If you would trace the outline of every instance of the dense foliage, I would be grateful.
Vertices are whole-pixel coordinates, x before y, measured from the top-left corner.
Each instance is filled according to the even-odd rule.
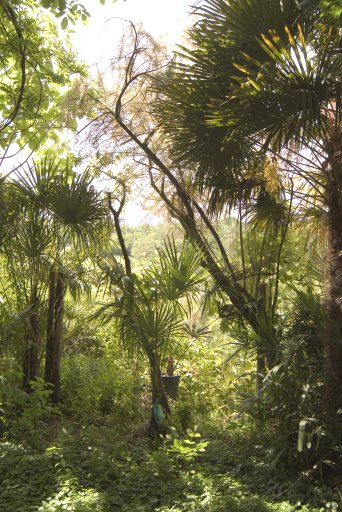
[[[151,511],[321,512],[342,508],[341,351],[341,250],[341,77],[340,8],[339,1],[203,0],[195,9],[198,20],[189,32],[189,42],[170,63],[152,38],[131,24],[112,62],[112,80],[100,76],[92,83],[70,48],[67,27],[90,16],[82,4],[76,0],[0,1],[1,19],[0,101],[2,164],[0,199],[0,511]],[[155,212],[163,212],[163,221],[155,226],[126,227],[123,218],[138,187]],[[72,151],[63,144],[64,131],[81,127]],[[5,163],[15,154],[13,169]]]

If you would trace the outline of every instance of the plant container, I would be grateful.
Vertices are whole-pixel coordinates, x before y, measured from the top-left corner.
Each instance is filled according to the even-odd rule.
[[[175,399],[177,398],[178,388],[179,387],[180,375],[162,375],[162,377],[161,377],[164,387],[166,393],[170,398]]]

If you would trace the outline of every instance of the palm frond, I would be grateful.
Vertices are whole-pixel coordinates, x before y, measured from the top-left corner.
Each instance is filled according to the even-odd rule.
[[[271,145],[278,151],[292,140],[296,141],[300,144],[305,140],[317,139],[325,128],[328,116],[329,102],[336,97],[339,77],[342,69],[342,60],[340,55],[335,55],[334,51],[337,41],[336,37],[329,34],[322,35],[321,45],[314,51],[310,46],[310,42],[304,39],[303,32],[299,30],[296,38],[285,26],[288,39],[284,40],[274,31],[267,35],[261,35],[259,43],[269,58],[267,64],[261,65],[257,71],[253,70],[254,66],[250,56],[246,55],[247,77],[239,79],[239,86],[235,91],[235,95],[244,106],[243,116],[239,121],[248,127],[246,135],[253,133],[265,145]],[[227,105],[214,112],[208,122],[221,125],[225,123],[225,109],[231,105]]]
[[[29,201],[30,203],[42,208],[46,205],[50,190],[52,184],[60,172],[63,166],[61,162],[54,159],[50,159],[46,157],[40,161],[29,164],[25,167],[21,167],[15,174],[15,179],[12,183],[13,187],[20,193],[22,197]]]
[[[17,173],[13,186],[28,203],[28,208],[34,207],[38,210],[44,211],[54,219],[59,236],[64,244],[69,239],[85,245],[99,238],[102,232],[108,223],[108,217],[106,208],[100,193],[95,188],[92,183],[92,179],[88,171],[79,174],[72,170],[68,162],[45,158],[39,162],[35,162]]]
[[[206,278],[206,273],[200,266],[201,259],[197,249],[194,248],[189,241],[184,241],[180,250],[177,247],[174,237],[166,240],[164,249],[158,248],[159,259],[157,264],[146,272],[155,284],[158,290],[167,300],[176,301],[190,295],[195,296],[200,290]]]
[[[266,190],[261,189],[256,200],[251,202],[247,209],[247,217],[251,227],[252,225],[255,229],[264,228],[271,225],[275,233],[278,233],[281,228],[285,226],[288,218],[288,208],[284,197],[277,198],[273,196]]]
[[[342,56],[336,49],[339,44],[338,30],[322,30],[323,25],[318,23],[320,14],[317,1],[299,4],[296,0],[277,1],[273,0],[206,0],[196,10],[199,20],[190,32],[192,47],[181,49],[179,60],[174,62],[164,76],[156,77],[156,88],[159,94],[155,109],[157,117],[177,160],[187,164],[197,164],[197,177],[202,184],[226,183],[233,191],[238,182],[246,178],[244,164],[256,156],[263,157],[268,147],[277,152],[294,140],[300,144],[304,141],[319,140],[325,133],[331,120],[329,116],[329,102],[339,96]]]
[[[301,288],[290,283],[289,287],[294,293],[290,299],[295,317],[301,319],[301,322],[306,322],[311,323],[314,321],[318,326],[324,317],[323,298],[322,294],[316,291],[310,286],[305,286],[305,288]]]
[[[32,259],[50,255],[53,249],[54,243],[54,238],[50,223],[46,217],[39,212],[32,212],[27,217],[18,222],[15,228],[15,234],[12,240],[12,244],[22,258],[27,258]]]
[[[87,244],[98,239],[101,232],[108,221],[108,217],[104,202],[100,194],[94,187],[88,173],[78,174],[66,168],[63,174],[60,174],[54,181],[49,194],[48,201],[48,206],[64,233],[65,238],[70,237],[75,241],[83,244]]]
[[[165,347],[178,339],[183,332],[183,324],[182,320],[178,315],[174,304],[170,302],[158,302],[154,307],[153,303],[147,304],[140,304],[134,308],[134,329],[139,336],[142,344],[145,348],[156,349],[163,348],[165,351]]]

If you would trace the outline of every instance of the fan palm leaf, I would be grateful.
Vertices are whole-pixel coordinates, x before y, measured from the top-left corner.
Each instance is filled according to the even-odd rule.
[[[107,212],[102,198],[91,183],[92,181],[88,173],[78,174],[66,168],[64,173],[59,175],[53,182],[48,199],[48,206],[61,230],[65,241],[70,237],[76,242],[85,245],[99,238],[101,232],[106,224],[108,219]]]
[[[13,238],[12,244],[23,258],[40,258],[43,256],[50,256],[54,245],[54,238],[50,223],[46,217],[39,212],[31,212],[31,214],[21,221],[16,227],[16,232]]]
[[[288,210],[284,196],[278,198],[271,195],[266,189],[261,189],[255,201],[253,201],[248,205],[246,214],[249,220],[250,226],[252,226],[256,229],[260,228],[259,231],[267,226],[272,226],[275,233],[278,233],[280,229],[286,225],[288,218]]]
[[[26,167],[21,167],[18,172],[15,173],[15,179],[12,183],[13,188],[18,191],[21,196],[28,201],[31,206],[34,205],[38,208],[44,208],[47,202],[51,186],[53,182],[62,170],[62,162],[52,159],[45,158],[40,161],[31,163]]]
[[[287,28],[287,41],[283,41],[276,32],[271,32],[268,36],[260,35],[259,44],[269,56],[267,65],[261,63],[257,71],[253,70],[254,65],[249,65],[249,69],[243,68],[248,78],[239,80],[239,85],[234,94],[244,107],[240,123],[245,126],[245,136],[254,138],[266,146],[270,145],[278,151],[285,145],[294,140],[301,144],[305,141],[315,140],[325,133],[329,107],[329,102],[337,96],[338,82],[342,67],[341,55],[334,55],[333,50],[337,41],[331,34],[325,34],[318,49],[310,48],[310,42],[305,40],[301,29],[296,39]],[[212,113],[207,122],[220,125],[225,123],[225,104],[220,109]],[[246,62],[251,63],[251,58],[246,55]]]
[[[154,304],[152,303],[148,304],[144,303],[139,304],[135,303],[134,312],[134,318],[133,329],[139,336],[143,347],[148,350],[154,350],[163,349],[173,341],[179,338],[183,331],[183,323],[181,319],[177,314],[175,306],[172,302],[164,302],[158,301]]]
[[[168,300],[177,300],[189,294],[194,294],[198,292],[206,277],[206,272],[200,267],[201,259],[199,252],[190,242],[185,240],[180,250],[177,248],[174,236],[166,241],[164,249],[158,249],[159,260],[159,264],[154,275],[158,282],[158,290],[162,291]]]
[[[49,215],[54,225],[55,236],[60,238],[62,245],[71,239],[75,243],[86,245],[98,239],[108,220],[107,211],[101,196],[92,184],[92,179],[88,171],[79,174],[72,170],[68,163],[46,158],[20,170],[13,185],[25,201],[26,199],[29,209],[34,206]]]
[[[292,140],[302,141],[307,138],[320,136],[326,128],[329,101],[337,97],[341,70],[341,54],[335,51],[339,40],[336,31],[317,33],[318,1],[299,7],[298,2],[292,1],[279,2],[268,0],[207,0],[197,9],[200,19],[190,33],[193,44],[192,48],[182,50],[180,62],[176,61],[165,77],[160,77],[157,86],[161,99],[156,107],[157,115],[172,147],[177,159],[187,163],[198,162],[198,176],[203,183],[225,183],[234,185],[245,176],[243,169],[245,162],[271,147],[277,151]]]

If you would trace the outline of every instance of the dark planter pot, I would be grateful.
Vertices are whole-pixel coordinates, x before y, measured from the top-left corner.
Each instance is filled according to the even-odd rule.
[[[161,377],[164,387],[166,393],[170,398],[175,399],[177,398],[178,388],[180,379],[180,375],[174,375],[172,376],[164,375]]]

